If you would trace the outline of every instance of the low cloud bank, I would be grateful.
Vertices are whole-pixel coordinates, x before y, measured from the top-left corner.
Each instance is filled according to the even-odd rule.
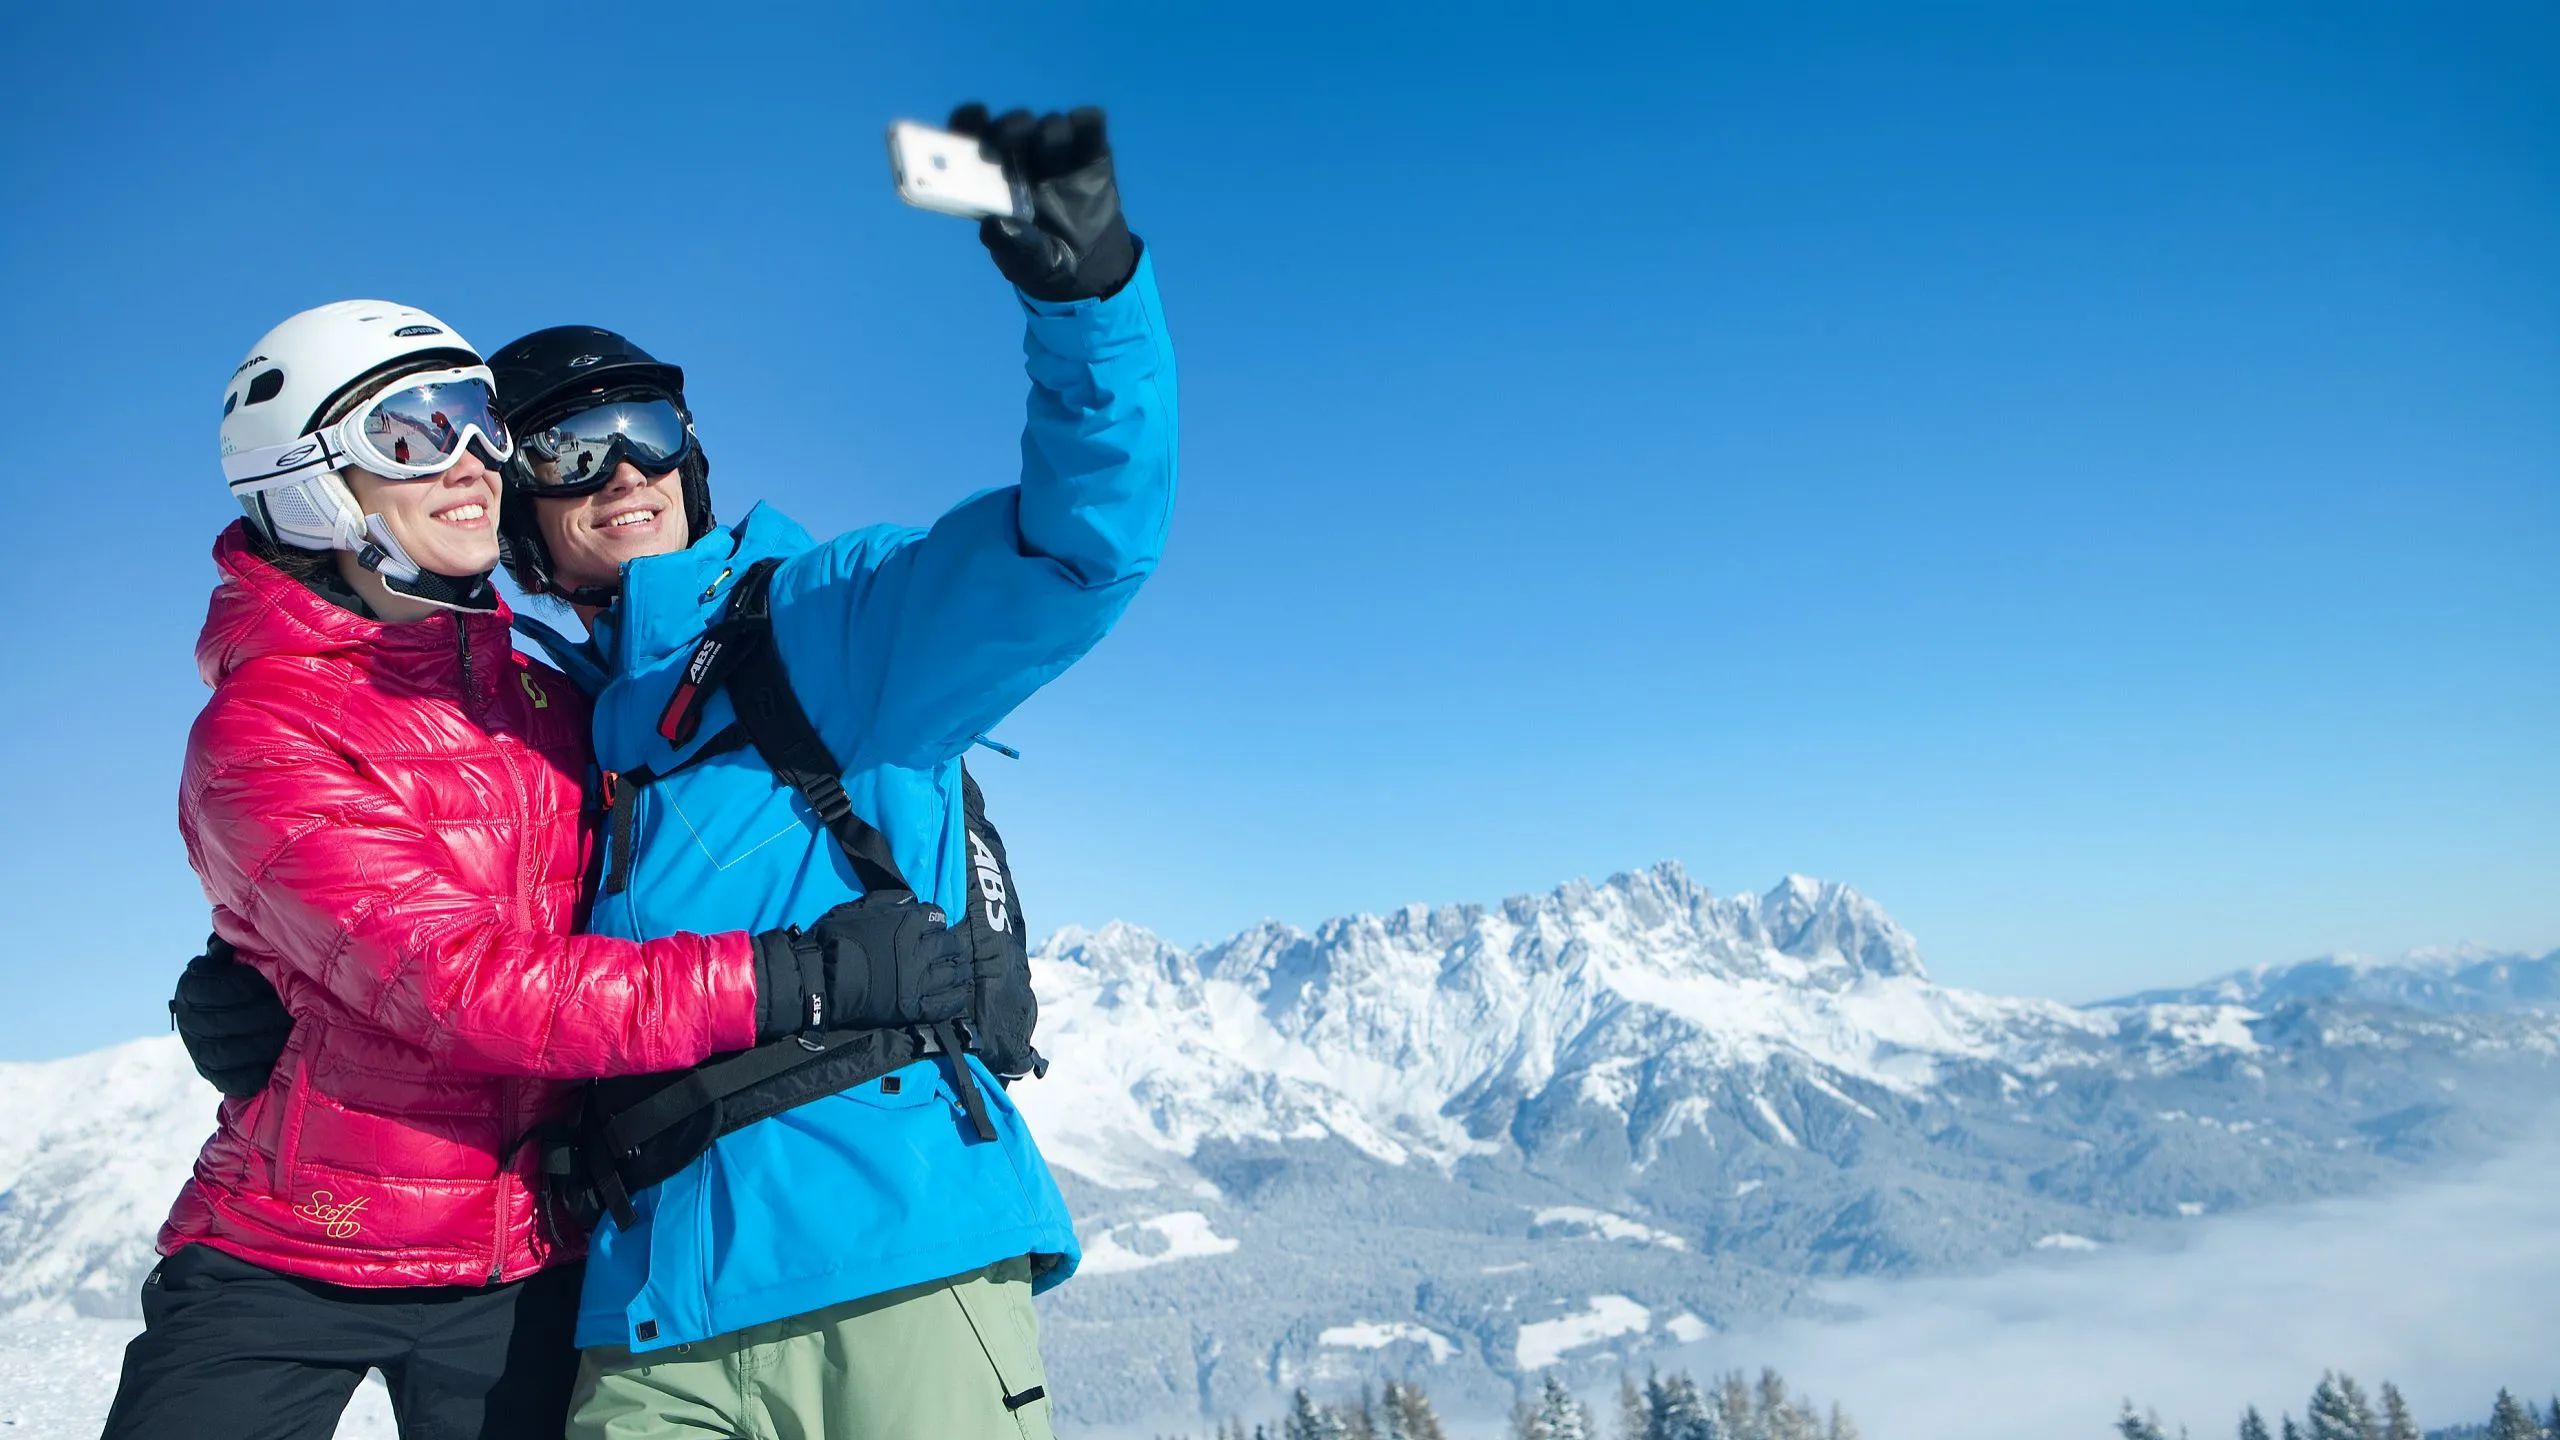
[[[2199,1440],[2231,1435],[2244,1405],[2299,1414],[2322,1368],[2344,1368],[2373,1389],[2386,1377],[2398,1382],[2423,1426],[2481,1420],[2500,1385],[2544,1403],[2560,1386],[2560,1130],[2535,1135],[2496,1160],[2439,1182],[2377,1194],[2201,1221],[2176,1248],[2117,1247],[1960,1279],[1842,1283],[1822,1297],[1857,1313],[1850,1320],[1798,1321],[1713,1338],[1666,1355],[1663,1363],[1702,1371],[1776,1364],[1796,1388],[1844,1406],[1881,1440],[2030,1440],[2103,1433],[2124,1396],[2191,1426]]]

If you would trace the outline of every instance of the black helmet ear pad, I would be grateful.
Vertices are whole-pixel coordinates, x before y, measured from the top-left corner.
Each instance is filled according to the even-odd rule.
[[[715,521],[708,484],[708,456],[697,439],[690,454],[680,466],[682,493],[688,528],[688,544],[697,542],[710,533]]]

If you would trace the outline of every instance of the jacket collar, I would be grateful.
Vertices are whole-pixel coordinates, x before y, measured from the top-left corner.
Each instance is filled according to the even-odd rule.
[[[501,601],[492,612],[455,613],[455,624],[444,624],[442,616],[407,624],[387,624],[341,607],[258,556],[244,521],[236,521],[216,540],[213,555],[222,580],[212,595],[197,647],[199,671],[208,684],[215,684],[243,662],[264,655],[345,656],[369,665],[394,667],[416,677],[439,677],[450,668],[458,679],[457,626],[468,633],[471,646],[497,656],[507,653],[510,613]]]
[[[621,596],[616,606],[598,617],[595,628],[606,663],[618,672],[651,663],[693,643],[727,597],[727,581],[761,559],[790,557],[811,548],[815,542],[801,526],[770,506],[759,502],[735,527],[716,529],[683,551],[632,561],[623,566]]]

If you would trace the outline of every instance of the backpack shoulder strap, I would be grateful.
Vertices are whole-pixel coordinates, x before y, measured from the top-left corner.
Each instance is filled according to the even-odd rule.
[[[899,869],[886,837],[855,813],[841,783],[841,767],[796,696],[775,641],[769,603],[770,580],[780,561],[770,558],[758,561],[735,583],[727,610],[717,627],[728,649],[721,679],[741,727],[774,774],[801,794],[845,853],[866,893],[913,890]]]

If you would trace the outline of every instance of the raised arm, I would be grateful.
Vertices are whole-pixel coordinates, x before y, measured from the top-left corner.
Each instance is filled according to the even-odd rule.
[[[879,527],[851,533],[784,566],[774,579],[773,613],[784,660],[823,734],[844,762],[926,766],[950,757],[1098,642],[1160,559],[1174,494],[1178,429],[1175,365],[1150,257],[1126,229],[1099,112],[990,121],[964,107],[954,127],[975,128],[1032,184],[1037,226],[988,221],[981,234],[1026,310],[1025,364],[1031,381],[1019,484],[974,495],[925,530]]]

